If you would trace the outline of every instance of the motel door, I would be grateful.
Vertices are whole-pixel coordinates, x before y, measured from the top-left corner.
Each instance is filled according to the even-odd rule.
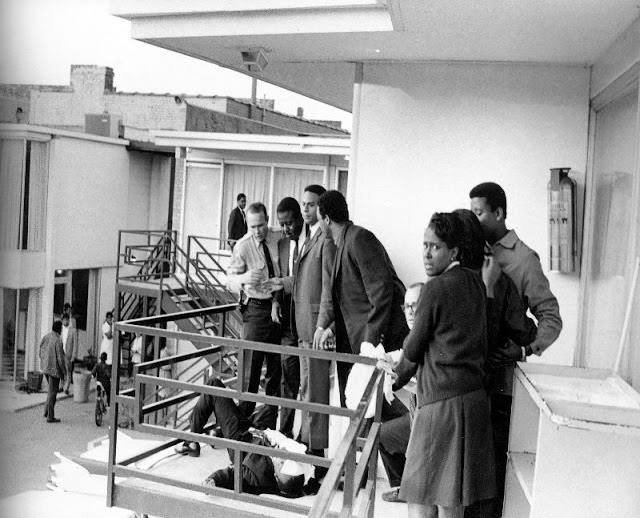
[[[182,245],[186,253],[187,241],[187,235],[214,237],[220,237],[221,221],[220,211],[221,199],[221,183],[222,179],[221,166],[214,164],[189,164],[187,168],[184,201],[184,209]]]

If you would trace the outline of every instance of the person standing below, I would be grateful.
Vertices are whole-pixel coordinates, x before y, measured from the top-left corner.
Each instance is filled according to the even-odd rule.
[[[76,329],[70,325],[70,316],[68,313],[64,313],[62,317],[62,325],[61,338],[65,355],[66,364],[65,365],[67,373],[64,384],[64,390],[65,394],[69,395],[69,390],[73,369],[73,364],[77,359],[78,345]]]
[[[102,326],[102,339],[100,347],[100,356],[104,351],[107,355],[106,364],[111,366],[112,362],[113,346],[113,313],[110,311],[108,311],[105,316],[105,320]]]
[[[329,327],[333,319],[333,307],[331,301],[331,282],[333,265],[335,260],[335,245],[323,230],[319,222],[317,208],[319,198],[327,191],[320,185],[310,185],[305,188],[302,199],[302,214],[306,230],[296,268],[293,295],[296,331],[299,339],[299,347],[306,349],[320,348],[320,337],[324,329]],[[306,402],[329,404],[330,386],[330,361],[300,356],[301,380],[301,399]],[[304,413],[301,420],[300,441],[308,445],[311,454],[324,456],[324,449],[328,447],[329,414]],[[321,479],[326,470],[316,469],[317,474],[316,479]]]
[[[264,204],[257,202],[248,206],[247,213],[247,221],[249,232],[239,240],[233,250],[231,261],[227,271],[227,287],[232,291],[241,295],[241,310],[243,317],[242,339],[275,344],[280,344],[280,326],[273,319],[272,307],[273,295],[272,291],[278,289],[274,279],[280,276],[278,261],[278,244],[281,234],[269,229],[267,210]],[[271,396],[280,396],[281,367],[279,354],[248,350],[243,351],[245,385],[241,389],[254,393],[258,392],[263,362],[267,364],[265,393]],[[242,401],[239,406],[241,410],[246,416],[250,415],[255,407],[255,402]]]
[[[39,350],[41,366],[42,371],[46,378],[48,386],[48,393],[44,415],[48,423],[57,423],[61,420],[56,418],[54,412],[60,381],[67,376],[66,364],[66,360],[61,336],[63,324],[60,320],[53,322],[52,331],[45,335],[41,341]]]
[[[424,234],[423,260],[429,281],[423,288],[416,309],[414,326],[403,345],[403,352],[407,360],[417,363],[417,407],[406,455],[407,460],[403,475],[399,497],[408,502],[409,517],[436,518],[463,518],[465,506],[495,497],[494,456],[488,397],[484,388],[484,366],[487,353],[486,296],[481,276],[473,270],[460,266],[460,252],[464,245],[464,230],[461,220],[452,213],[434,213]]]
[[[299,238],[303,227],[303,220],[299,204],[294,198],[286,197],[281,200],[277,207],[277,217],[282,230],[283,236],[278,242],[278,259],[279,267],[282,278],[283,289],[278,292],[272,303],[272,320],[280,323],[281,331],[280,345],[298,347],[298,341],[295,331],[295,326],[293,322],[292,294],[294,269],[302,242]],[[300,381],[300,362],[297,355],[283,355],[281,359],[281,393],[282,397],[295,400],[298,396]],[[295,412],[294,408],[280,407],[280,433],[292,439]]]
[[[142,359],[143,345],[144,339],[143,335],[139,333],[135,333],[134,338],[132,342],[130,351],[131,355],[128,367],[128,376],[131,377],[134,371],[135,365],[141,363]]]
[[[332,275],[332,298],[335,322],[336,349],[340,352],[359,354],[362,343],[367,342],[375,346],[381,342],[387,352],[401,348],[404,339],[409,331],[402,310],[405,288],[400,280],[384,247],[371,231],[355,225],[349,219],[348,207],[344,197],[339,191],[333,190],[325,193],[318,199],[318,209],[323,226],[327,228],[336,246],[336,258]],[[338,362],[338,368],[341,402],[344,407],[344,390],[351,365]],[[335,333],[331,327],[323,331],[324,321],[317,324],[321,335],[318,339],[323,343]]]
[[[228,223],[228,231],[227,235],[228,239],[233,240],[229,243],[232,251],[235,245],[235,241],[241,238],[247,233],[248,229],[245,210],[247,199],[244,193],[237,194],[237,205],[230,213]]]

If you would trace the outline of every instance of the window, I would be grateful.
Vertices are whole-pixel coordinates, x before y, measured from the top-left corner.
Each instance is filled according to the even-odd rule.
[[[591,177],[591,214],[587,222],[590,238],[583,276],[586,298],[582,320],[583,339],[579,341],[577,359],[579,365],[609,369],[613,367],[617,354],[635,261],[640,251],[639,247],[640,241],[640,180],[638,172],[638,83],[632,91],[596,111],[595,136]],[[640,390],[640,285],[636,292],[620,375]]]

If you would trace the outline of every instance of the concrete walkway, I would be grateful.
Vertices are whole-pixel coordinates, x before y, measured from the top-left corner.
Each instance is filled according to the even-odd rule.
[[[35,392],[29,393],[22,391],[16,390],[12,382],[0,382],[0,410],[12,412],[16,412],[42,405],[46,402],[47,396],[46,389],[36,393]],[[63,392],[59,393],[57,399],[59,401],[72,397],[74,384],[70,388],[71,394],[67,395]],[[95,391],[95,383],[92,379],[90,387],[90,391]]]

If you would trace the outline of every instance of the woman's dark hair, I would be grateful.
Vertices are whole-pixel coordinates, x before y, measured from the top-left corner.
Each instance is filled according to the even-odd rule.
[[[484,249],[485,243],[481,226],[477,217],[473,212],[467,209],[457,209],[452,213],[459,218],[463,226],[463,244],[460,250],[460,255],[459,259],[461,266],[476,270],[482,268],[484,260]]]
[[[428,227],[432,229],[439,239],[446,243],[448,248],[458,247],[460,252],[463,250],[464,230],[461,220],[454,213],[434,213],[429,222]]]
[[[329,190],[320,196],[318,203],[319,212],[321,217],[327,216],[336,223],[346,223],[349,219],[349,214],[347,202],[341,192],[334,190]]]

